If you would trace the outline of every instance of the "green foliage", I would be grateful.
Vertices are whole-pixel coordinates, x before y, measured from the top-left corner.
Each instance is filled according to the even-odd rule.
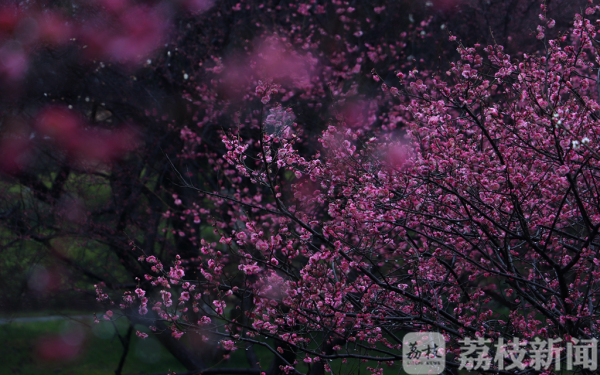
[[[0,324],[0,340],[5,343],[0,351],[0,375],[16,374],[29,375],[47,374],[74,375],[82,374],[89,375],[113,374],[118,365],[123,349],[113,325],[108,322],[93,323],[91,319],[83,320],[66,320]],[[185,370],[152,336],[143,340],[132,334],[130,349],[122,373],[127,374],[179,371]],[[79,350],[75,356],[66,355],[61,359],[44,359],[42,354],[44,343],[54,343],[53,339],[60,340],[65,337],[72,342],[81,339]],[[115,326],[121,335],[126,335],[128,322],[119,320]]]

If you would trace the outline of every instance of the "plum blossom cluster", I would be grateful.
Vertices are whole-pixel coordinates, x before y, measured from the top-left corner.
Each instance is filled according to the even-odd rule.
[[[154,287],[155,296],[149,301],[142,286],[123,296],[125,310],[139,299],[141,316],[154,313],[178,339],[186,332],[200,332],[203,341],[218,343],[225,357],[237,349],[263,345],[271,350],[282,373],[296,372],[300,362],[320,373],[331,370],[331,361],[365,360],[379,363],[368,371],[382,374],[382,365],[403,361],[401,332],[435,331],[443,335],[449,352],[457,356],[467,336],[498,343],[519,336],[531,342],[575,338],[594,342],[600,334],[599,300],[600,204],[600,156],[596,146],[600,136],[598,95],[595,78],[597,24],[590,19],[600,9],[592,7],[576,17],[571,32],[550,40],[543,32],[554,25],[543,10],[537,36],[545,43],[545,53],[509,56],[501,45],[457,45],[459,57],[440,75],[414,68],[396,74],[400,84],[393,91],[382,86],[381,98],[391,105],[389,112],[377,127],[371,104],[365,104],[363,122],[352,124],[347,113],[348,98],[330,86],[332,95],[338,95],[340,112],[318,136],[318,146],[308,151],[293,113],[271,103],[281,87],[259,81],[254,92],[261,103],[246,122],[240,114],[238,130],[223,132],[224,160],[209,165],[222,176],[216,191],[192,186],[199,197],[179,218],[185,224],[198,220],[210,225],[208,233],[192,232],[193,226],[182,225],[182,230],[193,234],[199,251],[184,261],[178,257],[168,271],[154,256],[140,257],[148,287]],[[516,358],[491,351],[489,355],[502,358],[504,371],[520,371]],[[339,11],[341,22],[350,22],[354,10],[347,6]],[[376,47],[366,55],[375,63],[384,56]],[[298,8],[299,15],[313,11],[312,5]],[[559,367],[560,360],[548,364],[547,373]],[[174,197],[176,207],[186,206],[179,196]],[[489,364],[489,371],[500,371],[500,364]],[[448,367],[467,367],[466,363],[447,363]],[[374,71],[377,83],[386,81]],[[286,128],[280,133],[269,129]]]

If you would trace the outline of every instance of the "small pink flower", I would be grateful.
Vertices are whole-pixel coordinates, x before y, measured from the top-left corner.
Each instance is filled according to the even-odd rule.
[[[235,344],[233,341],[229,340],[223,340],[220,342],[223,347],[225,350],[229,350],[231,351],[237,349],[234,345]]]
[[[559,175],[566,175],[569,171],[569,167],[562,165],[562,166],[558,168],[557,173]]]
[[[180,298],[181,301],[188,301],[190,296],[189,297],[189,292],[185,291],[186,292],[182,292]]]
[[[252,275],[257,273],[260,272],[261,269],[255,264],[251,264],[253,265],[241,265],[237,268],[248,275]]]
[[[303,15],[307,16],[310,14],[309,11],[311,7],[311,5],[307,4],[300,4],[298,7],[298,13],[302,14]]]
[[[269,249],[269,247],[268,243],[262,240],[258,240],[256,244],[257,249],[262,250],[260,251],[265,251]]]

